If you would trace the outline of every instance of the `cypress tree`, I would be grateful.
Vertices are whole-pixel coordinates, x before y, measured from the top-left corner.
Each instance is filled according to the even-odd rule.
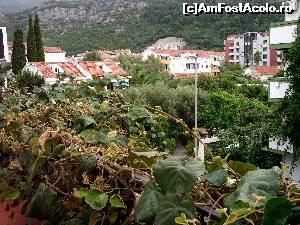
[[[18,28],[14,33],[13,47],[12,54],[12,70],[14,74],[17,74],[21,72],[26,64],[25,45],[24,47],[23,39],[23,35],[22,31]]]
[[[37,14],[35,15],[34,28],[35,43],[36,49],[36,61],[40,62],[44,62],[45,60],[44,51],[43,40],[40,25],[40,20]]]
[[[33,26],[32,21],[32,17],[30,14],[29,19],[29,27],[27,37],[27,58],[29,62],[33,62],[37,61],[36,56],[36,50],[35,35]]]

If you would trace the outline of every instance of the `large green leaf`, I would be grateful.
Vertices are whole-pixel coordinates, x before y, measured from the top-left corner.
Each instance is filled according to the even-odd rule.
[[[45,184],[41,183],[29,204],[26,209],[25,215],[29,217],[32,217],[40,219],[47,219],[51,221],[54,215],[54,213],[57,209],[56,196],[56,192],[51,189],[52,188],[46,186]]]
[[[264,216],[263,220],[262,225],[282,225],[286,224],[287,219],[292,212],[292,205],[286,197],[279,197],[271,199],[265,204]]]
[[[184,213],[187,217],[191,219],[195,217],[196,211],[195,205],[194,204],[191,198],[187,196],[181,197],[175,194],[168,194],[166,195],[165,195],[163,200],[159,205],[156,215],[155,221],[155,225],[175,225],[175,219],[182,213]]]
[[[295,224],[300,225],[300,206],[299,206],[292,208],[292,212],[289,218],[287,223],[290,224],[294,225]]]
[[[89,190],[85,197],[85,202],[91,206],[94,210],[100,210],[105,207],[108,201],[108,197],[106,193],[98,190]]]
[[[228,174],[227,170],[221,169],[216,169],[204,175],[203,177],[210,183],[217,186],[223,185],[226,181]]]
[[[240,175],[242,176],[246,174],[247,172],[256,170],[256,166],[252,165],[254,164],[248,163],[247,163],[236,161],[235,161],[232,160],[228,162],[228,166]]]
[[[96,124],[95,120],[91,117],[85,116],[81,116],[81,118],[80,116],[76,122],[76,124],[75,129],[80,132],[81,131],[84,129],[91,128]]]
[[[135,106],[133,107],[132,107],[126,115],[128,117],[132,120],[134,121],[139,119],[143,119],[147,118],[151,116],[151,114],[145,107],[141,106]]]
[[[137,220],[141,222],[147,222],[151,220],[155,215],[159,205],[163,199],[163,195],[160,193],[158,188],[156,184],[152,181],[146,184],[145,189],[140,198],[138,202],[135,206],[135,212]]]
[[[124,203],[122,199],[119,195],[114,194],[110,199],[110,204],[114,207],[119,208],[123,208],[125,207]]]
[[[231,195],[225,198],[224,202],[227,207],[231,207],[235,202],[241,201],[246,202],[253,206],[256,200],[253,195],[254,194],[258,196],[266,197],[268,199],[275,197],[278,191],[280,186],[280,182],[278,174],[272,169],[267,170],[263,169],[258,169],[260,170],[252,171],[248,172],[246,175],[242,177],[240,185]]]
[[[16,199],[20,196],[20,192],[18,191],[8,191],[10,192],[5,192],[3,195],[3,199],[6,201],[11,201]]]
[[[83,139],[89,143],[93,144],[98,143],[106,143],[106,133],[102,132],[104,131],[99,131],[92,129],[88,129],[81,132],[80,135]]]
[[[196,181],[198,177],[202,176],[205,172],[205,167],[203,162],[198,160],[185,158],[186,157],[172,157],[161,161],[154,165],[153,170],[155,179],[159,185],[165,192],[178,193],[185,193],[190,191]]]

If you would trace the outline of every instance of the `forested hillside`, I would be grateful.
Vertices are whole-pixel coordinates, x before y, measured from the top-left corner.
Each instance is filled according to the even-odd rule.
[[[124,48],[129,48],[139,51],[156,40],[168,36],[184,37],[188,43],[188,48],[210,49],[214,49],[218,50],[223,49],[223,39],[229,34],[250,31],[267,31],[271,22],[283,20],[283,15],[213,15],[187,16],[182,15],[182,0],[131,0],[115,1],[93,0],[61,1],[53,0],[43,4],[43,5],[37,9],[27,10],[21,13],[15,14],[10,16],[10,20],[19,25],[25,27],[28,13],[38,12],[44,25],[44,30],[46,38],[46,43],[60,46],[70,53],[74,53],[82,51],[103,48],[113,49]],[[265,1],[259,0],[243,0],[240,2],[249,2],[253,4],[265,4]],[[237,4],[234,0],[223,0],[229,4]],[[219,1],[205,1],[211,4]]]

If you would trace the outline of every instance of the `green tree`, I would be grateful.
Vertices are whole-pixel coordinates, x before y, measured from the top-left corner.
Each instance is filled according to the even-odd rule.
[[[254,61],[257,66],[258,66],[260,61],[262,60],[261,53],[258,51],[257,50],[254,54]]]
[[[21,72],[26,64],[25,45],[24,47],[23,39],[23,35],[22,31],[18,28],[14,33],[13,47],[12,54],[12,70],[14,74],[17,74]]]
[[[102,59],[99,54],[95,51],[90,52],[86,53],[86,55],[85,55],[83,60],[86,61],[101,61]]]
[[[292,47],[289,51],[286,59],[290,63],[286,71],[286,76],[291,80],[291,84],[290,88],[289,93],[284,99],[282,103],[282,107],[278,110],[283,112],[283,117],[284,123],[283,132],[285,137],[290,138],[294,146],[299,153],[300,145],[300,87],[300,21],[298,21],[298,30],[297,37]]]
[[[35,88],[33,87],[41,87],[45,82],[44,78],[27,70],[26,70],[21,73],[20,73],[16,76],[16,80],[19,87],[22,88],[26,88],[30,91],[31,91]]]
[[[44,62],[45,61],[44,48],[43,43],[43,39],[41,30],[40,25],[40,20],[37,14],[35,15],[34,28],[34,33],[36,49],[36,61],[40,62]]]
[[[32,17],[30,14],[29,19],[29,25],[27,37],[27,58],[29,62],[35,62],[36,60],[36,48],[35,35],[33,26]]]

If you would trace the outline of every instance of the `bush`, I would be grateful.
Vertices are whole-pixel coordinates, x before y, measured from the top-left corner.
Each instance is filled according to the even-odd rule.
[[[16,81],[18,85],[21,88],[25,88],[29,90],[27,91],[31,91],[35,88],[33,87],[40,87],[45,84],[45,82],[44,78],[27,70],[26,72],[26,70],[16,76]]]

